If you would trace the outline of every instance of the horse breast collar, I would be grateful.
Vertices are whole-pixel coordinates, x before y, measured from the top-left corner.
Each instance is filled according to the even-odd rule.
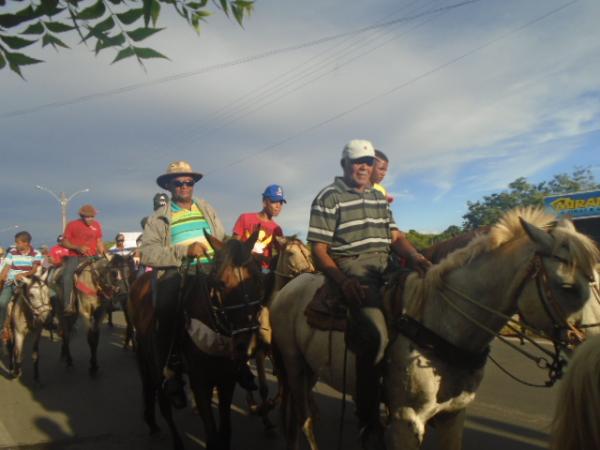
[[[485,365],[490,349],[489,345],[482,353],[475,353],[464,350],[451,343],[424,326],[420,322],[405,314],[401,314],[393,319],[392,325],[394,329],[409,339],[421,348],[433,352],[440,359],[446,363],[455,367],[470,371],[477,371]]]

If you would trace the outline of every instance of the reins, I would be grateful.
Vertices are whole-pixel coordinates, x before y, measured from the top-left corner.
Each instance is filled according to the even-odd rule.
[[[448,284],[444,284],[444,289],[454,294],[459,298],[505,321],[507,325],[520,339],[528,341],[546,356],[537,356],[512,343],[506,338],[472,317],[453,302],[443,290],[439,290],[440,297],[456,312],[478,328],[497,338],[502,342],[534,362],[540,368],[548,371],[548,380],[543,385],[530,383],[519,379],[511,374],[489,355],[490,360],[513,379],[529,386],[542,387],[551,387],[562,375],[566,362],[560,355],[561,350],[568,348],[570,343],[560,338],[559,333],[565,330],[578,340],[584,340],[582,332],[567,321],[565,313],[557,302],[549,285],[548,276],[542,260],[545,255],[535,253],[522,279],[517,286],[513,296],[515,302],[521,294],[528,280],[535,280],[538,297],[553,325],[554,335],[549,337],[544,335],[537,329],[526,323],[523,314],[519,314],[522,319],[520,322],[471,298]],[[553,352],[546,349],[525,333],[519,330],[517,326],[539,337],[548,337],[555,347]]]

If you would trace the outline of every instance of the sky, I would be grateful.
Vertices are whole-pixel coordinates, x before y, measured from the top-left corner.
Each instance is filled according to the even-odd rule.
[[[154,193],[161,192],[155,181],[173,160],[186,160],[205,177],[195,186],[195,193],[212,203],[229,231],[240,213],[261,210],[261,193],[268,184],[282,184],[288,202],[277,219],[286,234],[306,235],[311,200],[342,171],[339,164],[343,144],[352,139],[367,139],[390,157],[390,171],[383,183],[395,198],[391,208],[401,229],[435,233],[461,223],[469,202],[503,189],[519,176],[536,183],[587,165],[599,181],[600,173],[600,2],[594,0],[478,0],[374,0],[366,3],[337,0],[307,0],[300,2],[256,0],[254,13],[240,26],[215,9],[198,34],[165,5],[158,24],[167,28],[143,43],[170,57],[148,61],[144,70],[132,59],[110,64],[115,54],[105,50],[98,56],[71,36],[66,38],[71,50],[29,48],[29,53],[47,62],[23,68],[26,82],[8,70],[0,70],[0,246],[10,243],[16,230],[30,230],[36,245],[52,244],[61,227],[60,203],[35,185],[69,195],[89,187],[69,202],[69,219],[73,219],[83,202],[97,207],[107,241],[119,231],[139,231],[140,219],[151,212]]]

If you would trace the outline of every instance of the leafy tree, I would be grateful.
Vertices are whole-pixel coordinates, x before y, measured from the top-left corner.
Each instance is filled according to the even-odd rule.
[[[485,196],[482,200],[474,202],[467,202],[469,212],[463,216],[463,226],[465,230],[470,230],[495,223],[506,211],[519,206],[543,206],[543,198],[548,195],[600,189],[600,184],[596,183],[595,179],[589,167],[576,167],[572,174],[563,173],[556,175],[549,181],[545,181],[538,184],[532,184],[522,177],[517,179],[508,185],[509,190]]]
[[[22,7],[23,2],[19,0],[0,0],[0,30],[0,70],[7,67],[22,77],[21,66],[43,62],[22,52],[23,49],[41,41],[42,47],[51,46],[56,50],[69,47],[62,38],[63,34],[75,33],[80,37],[80,43],[93,44],[96,56],[100,51],[109,48],[115,50],[116,54],[113,63],[134,56],[143,67],[143,60],[150,58],[166,58],[166,56],[151,48],[139,46],[142,41],[163,29],[156,26],[163,6],[174,8],[181,17],[198,32],[200,23],[210,15],[208,0],[193,1],[189,0],[31,0],[26,7]],[[253,6],[253,0],[213,0],[213,4],[227,15],[231,14],[241,26],[243,19],[251,13]]]

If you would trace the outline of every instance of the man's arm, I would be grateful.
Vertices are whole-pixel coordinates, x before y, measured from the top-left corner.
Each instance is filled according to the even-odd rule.
[[[30,277],[35,274],[35,273],[39,267],[40,267],[41,263],[40,261],[34,261],[32,265],[32,267],[29,271],[20,273],[16,275],[15,279],[19,281],[23,279],[23,278]]]
[[[391,249],[399,256],[408,259],[410,264],[420,275],[424,275],[428,268],[432,265],[430,261],[417,251],[407,238],[404,233],[396,229],[391,231],[392,237]]]
[[[85,255],[89,249],[88,247],[84,245],[80,246],[74,245],[76,244],[71,243],[67,237],[64,237],[62,242],[61,245],[66,248],[74,251],[83,255]]]
[[[321,242],[312,242],[312,251],[316,267],[339,286],[346,299],[354,304],[359,305],[366,298],[365,293],[358,279],[353,277],[349,277],[341,271],[329,253],[329,245]]]
[[[100,255],[104,255],[106,252],[104,244],[102,239],[100,236],[97,241],[97,253]]]

